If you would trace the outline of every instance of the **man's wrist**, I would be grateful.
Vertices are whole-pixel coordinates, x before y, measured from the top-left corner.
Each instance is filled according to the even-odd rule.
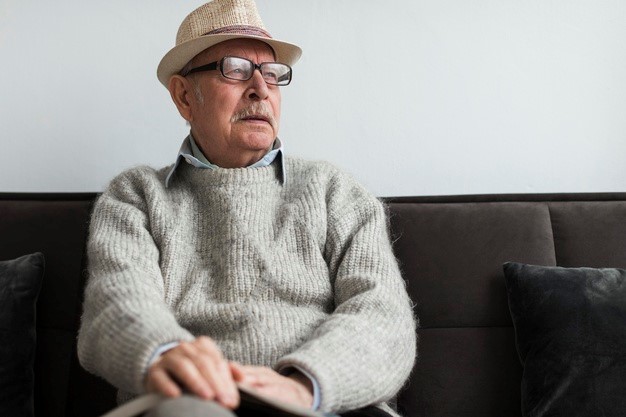
[[[319,384],[315,378],[309,373],[305,370],[296,365],[292,365],[281,368],[278,372],[284,376],[289,376],[296,373],[307,380],[307,389],[309,389],[312,394],[313,398],[311,409],[314,410],[318,410],[321,404],[321,390]]]
[[[288,375],[287,377],[295,381],[302,386],[304,392],[306,392],[305,396],[306,395],[309,402],[308,406],[313,407],[314,403],[314,387],[313,383],[310,378],[309,378],[299,371],[294,369],[295,371]]]

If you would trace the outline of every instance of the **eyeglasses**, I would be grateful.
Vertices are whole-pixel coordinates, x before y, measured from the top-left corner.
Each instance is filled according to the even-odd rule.
[[[282,63],[274,62],[265,62],[260,64],[256,64],[248,59],[237,57],[226,56],[219,61],[214,62],[194,68],[182,75],[185,76],[197,72],[214,70],[219,69],[221,73],[225,78],[234,80],[243,81],[251,79],[256,69],[259,69],[265,82],[272,85],[283,86],[290,84],[292,77],[292,70],[290,66]]]

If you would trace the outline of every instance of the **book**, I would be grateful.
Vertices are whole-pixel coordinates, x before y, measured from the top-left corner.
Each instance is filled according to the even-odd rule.
[[[240,397],[240,407],[234,411],[244,415],[264,415],[282,417],[324,417],[324,414],[307,408],[287,403],[275,398],[266,396],[249,387],[238,385]],[[146,412],[168,398],[157,394],[144,394],[108,412],[100,417],[134,417]]]

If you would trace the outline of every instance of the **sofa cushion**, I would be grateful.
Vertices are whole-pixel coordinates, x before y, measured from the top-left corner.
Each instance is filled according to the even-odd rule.
[[[504,268],[510,310],[515,328],[517,347],[524,370],[521,387],[523,416],[567,415],[574,416],[600,415],[607,416],[626,416],[626,298],[626,270],[616,269],[569,268],[536,266],[517,263],[505,263]]]
[[[44,269],[44,256],[39,252],[12,260],[0,262],[0,416],[33,416],[34,374],[33,368],[34,364],[36,335],[35,324],[35,305],[41,286]]]

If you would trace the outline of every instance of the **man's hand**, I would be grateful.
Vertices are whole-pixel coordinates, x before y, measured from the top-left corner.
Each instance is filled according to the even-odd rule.
[[[239,404],[239,396],[229,364],[223,357],[217,345],[208,337],[202,336],[191,342],[182,342],[177,346],[166,352],[150,366],[146,376],[145,383],[147,391],[160,393],[169,397],[177,397],[185,390],[202,398],[215,401],[230,409],[236,408]]]
[[[245,366],[230,362],[230,365],[235,379],[242,384],[250,387],[263,394],[280,400],[286,402],[308,408],[311,408],[313,401],[313,387],[311,381],[301,373],[296,371],[286,376],[282,375],[267,367],[249,366]]]

